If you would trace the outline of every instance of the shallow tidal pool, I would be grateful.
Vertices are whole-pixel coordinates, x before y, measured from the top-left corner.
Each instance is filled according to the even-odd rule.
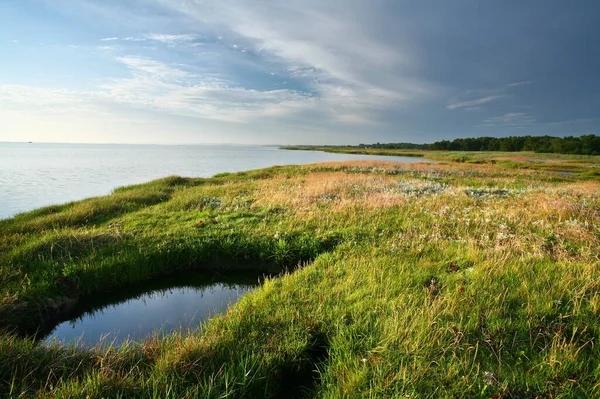
[[[125,291],[102,295],[80,301],[69,320],[65,320],[56,325],[52,331],[43,338],[42,343],[49,344],[54,342],[89,347],[97,345],[119,345],[128,340],[139,342],[155,334],[164,335],[179,329],[193,329],[198,327],[200,323],[225,310],[243,295],[258,286],[262,276],[245,274],[226,277],[218,275],[194,274],[186,274],[171,276],[152,281]]]

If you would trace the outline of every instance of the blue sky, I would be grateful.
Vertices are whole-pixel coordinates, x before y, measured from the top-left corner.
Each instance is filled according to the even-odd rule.
[[[0,10],[0,141],[167,143],[351,144],[374,142],[429,142],[441,139],[479,136],[600,134],[600,2],[596,0],[481,1],[315,0],[2,0]]]

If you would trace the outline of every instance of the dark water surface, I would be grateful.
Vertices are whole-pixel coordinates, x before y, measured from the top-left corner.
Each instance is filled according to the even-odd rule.
[[[194,273],[186,273],[180,275],[164,277],[123,291],[90,298],[79,303],[73,313],[74,317],[57,325],[52,332],[45,337],[42,342],[50,343],[56,340],[66,344],[76,343],[86,346],[119,344],[126,340],[141,341],[156,332],[161,335],[183,328],[196,329],[200,323],[223,311],[243,295],[257,286],[263,277],[256,274],[237,273],[232,276],[211,275]]]
[[[365,159],[393,160],[403,162],[433,162],[422,158],[335,154],[322,152],[281,150],[273,146],[209,145],[168,146],[152,145],[112,145],[25,143],[0,143],[0,219],[47,205],[59,204],[95,196],[110,194],[115,187],[136,184],[171,175],[190,177],[209,177],[222,172],[234,172],[267,167],[275,165],[305,164],[314,162]]]
[[[574,172],[569,171],[555,170],[548,170],[549,173],[553,173],[565,176],[572,176],[576,173]]]

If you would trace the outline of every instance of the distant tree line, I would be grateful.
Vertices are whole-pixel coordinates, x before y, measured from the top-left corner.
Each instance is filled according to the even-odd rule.
[[[429,144],[397,143],[391,143],[361,144],[357,147],[363,148],[386,149],[413,149],[459,151],[505,151],[509,152],[526,151],[531,151],[539,153],[553,153],[570,154],[593,155],[600,155],[600,136],[592,135],[585,135],[577,137],[569,136],[565,137],[539,136],[513,136],[501,138],[490,137],[468,138],[458,138],[451,141],[445,140],[439,141]]]

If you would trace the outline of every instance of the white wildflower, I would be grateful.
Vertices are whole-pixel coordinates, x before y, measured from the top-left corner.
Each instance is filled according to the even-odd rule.
[[[497,380],[495,376],[492,372],[486,371],[483,374],[483,379],[485,384],[488,385],[494,385]]]

